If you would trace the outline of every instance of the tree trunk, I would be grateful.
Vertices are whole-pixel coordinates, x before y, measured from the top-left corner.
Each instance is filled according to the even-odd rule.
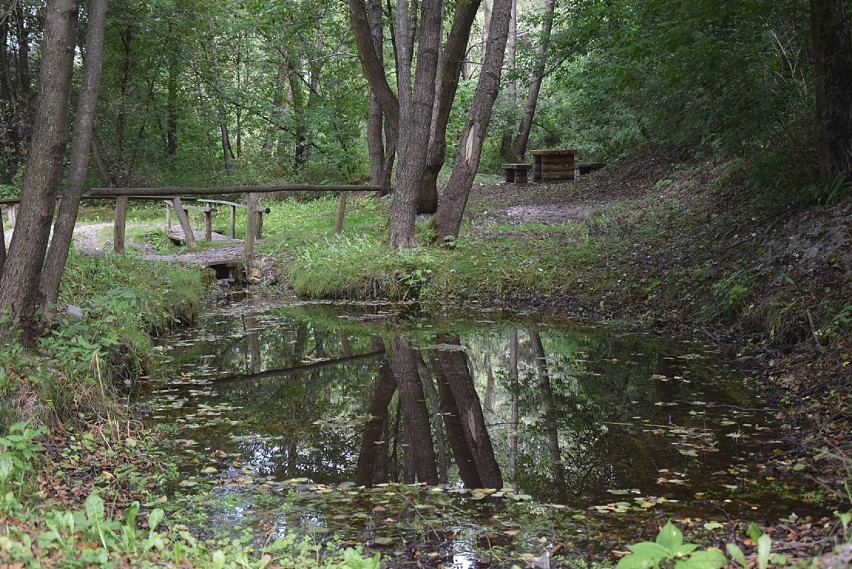
[[[405,419],[405,427],[406,437],[409,442],[409,451],[414,454],[412,463],[418,481],[432,486],[438,483],[437,468],[430,423],[424,397],[424,390],[418,375],[416,351],[400,337],[393,337],[392,344],[391,365],[399,391],[402,408]]]
[[[386,151],[384,135],[384,116],[379,98],[371,86],[371,91],[368,120],[367,137],[370,165],[370,185],[381,185],[384,176],[385,156]],[[383,33],[381,0],[370,0],[368,13],[371,37],[374,52],[379,60],[380,65],[384,66],[383,47]]]
[[[132,29],[129,25],[122,30],[121,38],[123,47],[122,72],[118,109],[116,120],[116,133],[115,156],[113,174],[117,182],[123,182],[127,174],[125,151],[126,135],[128,112],[128,100],[130,85],[130,80],[133,64],[132,46],[134,37]]]
[[[46,309],[57,302],[60,283],[73,237],[73,232],[88,171],[89,159],[93,136],[93,129],[103,62],[105,26],[108,0],[89,0],[87,31],[81,91],[77,103],[69,169],[66,184],[53,230],[53,234],[41,277],[42,307]]]
[[[532,76],[531,82],[518,132],[514,150],[515,157],[521,160],[525,157],[531,128],[535,113],[539,94],[544,75],[546,61],[548,53],[555,6],[555,0],[544,0],[544,8],[543,21],[539,45],[538,55]]]
[[[445,161],[446,149],[446,130],[457,91],[460,76],[471,31],[481,0],[471,0],[456,4],[452,25],[443,52],[443,59],[436,103],[435,107],[426,168],[420,190],[418,213],[436,213],[438,205],[437,180]]]
[[[514,127],[517,122],[517,79],[515,78],[516,62],[517,27],[517,0],[512,0],[512,7],[506,49],[506,67],[509,78],[506,88],[506,123],[501,140],[501,156],[507,163],[517,163],[519,159],[514,152]]]
[[[442,335],[437,338],[437,343],[458,346],[456,350],[441,350],[436,352],[433,358],[436,373],[445,387],[445,399],[447,387],[451,395],[452,403],[445,400],[445,404],[456,406],[456,417],[458,421],[453,424],[453,428],[461,430],[466,448],[476,474],[475,479],[464,480],[466,486],[489,488],[503,488],[502,476],[486,426],[481,404],[473,382],[467,355],[461,346],[458,337],[449,335]],[[469,472],[460,462],[460,472]],[[453,451],[457,452],[458,440]]]
[[[177,151],[177,107],[178,85],[179,70],[178,59],[178,50],[172,45],[173,49],[169,52],[168,61],[167,98],[166,107],[166,155],[172,157],[176,155]]]
[[[414,231],[420,188],[426,165],[426,153],[423,149],[428,148],[432,113],[435,94],[435,84],[442,29],[442,0],[422,0],[421,5],[419,35],[417,47],[417,63],[413,83],[411,75],[412,65],[407,55],[413,51],[414,36],[409,26],[413,15],[407,0],[397,0],[397,77],[399,97],[399,118],[400,132],[405,132],[406,136],[398,138],[399,165],[396,190],[391,208],[390,231],[390,245],[393,250],[416,246]]]
[[[847,184],[852,178],[852,36],[844,0],[810,0],[811,35],[816,78],[815,107],[818,124],[818,155],[821,181],[826,184],[832,183],[840,176],[845,176]]]
[[[364,0],[348,0],[350,19],[362,67],[366,77],[381,106],[385,116],[385,120],[389,122],[394,133],[399,133],[399,101],[388,83],[382,61],[374,45],[369,16]]]
[[[490,41],[486,49],[483,65],[475,93],[457,152],[456,162],[434,220],[436,230],[436,238],[439,242],[448,237],[457,237],[468,198],[478,167],[483,143],[498,92],[511,12],[511,0],[495,0],[491,20]]]
[[[76,0],[50,0],[46,7],[45,27],[42,51],[38,105],[35,120],[31,148],[21,194],[21,206],[0,285],[0,310],[11,309],[12,318],[18,320],[26,336],[32,339],[35,332],[33,319],[39,290],[34,284],[39,282],[47,248],[58,186],[61,175],[67,135],[69,98],[73,63],[78,4]],[[6,329],[0,329],[0,335],[5,334]]]
[[[223,159],[223,164],[226,172],[230,174],[232,167],[231,159],[233,154],[231,147],[228,124],[227,123],[227,113],[222,94],[221,73],[219,64],[214,22],[211,18],[210,25],[210,46],[211,62],[213,73],[213,82],[216,95],[216,105]]]

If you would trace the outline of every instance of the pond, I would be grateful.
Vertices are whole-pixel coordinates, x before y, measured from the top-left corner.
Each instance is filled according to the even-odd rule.
[[[452,315],[410,316],[397,305],[301,304],[276,306],[267,299],[215,297],[197,326],[160,339],[158,364],[138,402],[148,425],[163,432],[161,449],[177,467],[170,482],[162,489],[173,509],[198,517],[211,534],[249,535],[261,544],[292,533],[372,546],[404,566],[503,567],[564,547],[597,557],[630,542],[636,530],[675,518],[704,523],[736,517],[772,521],[810,511],[760,460],[782,444],[773,438],[773,413],[745,386],[742,375],[706,346],[673,342],[617,327],[490,311]]]

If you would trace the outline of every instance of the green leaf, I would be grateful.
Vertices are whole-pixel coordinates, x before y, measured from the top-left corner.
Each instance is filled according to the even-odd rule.
[[[654,560],[645,557],[634,553],[633,553],[621,558],[617,564],[615,569],[653,569],[658,567],[660,559]]]
[[[155,531],[158,525],[162,522],[165,517],[164,511],[159,508],[155,508],[150,514],[148,519],[149,531],[151,534]]]
[[[747,530],[747,534],[750,539],[756,543],[757,543],[762,533],[762,532],[759,526],[753,522],[749,524]]]
[[[770,536],[764,533],[764,534],[760,536],[757,542],[758,546],[758,565],[759,569],[766,569],[768,566],[772,543]]]
[[[662,528],[656,538],[656,543],[667,549],[673,556],[677,550],[683,543],[683,537],[681,531],[669,521]]]
[[[626,546],[633,554],[639,555],[645,558],[659,561],[670,557],[672,553],[664,547],[654,542],[642,542]]]
[[[389,537],[379,537],[374,539],[374,544],[376,545],[385,546],[390,545],[393,543],[393,539]]]
[[[726,549],[731,559],[746,569],[747,563],[744,553],[738,545],[734,543],[729,543],[726,545]]]
[[[679,561],[675,564],[675,569],[719,569],[727,564],[728,561],[724,554],[718,549],[710,549],[693,553],[687,560]]]
[[[698,548],[698,544],[682,544],[675,552],[675,557],[684,557],[688,555]]]
[[[88,497],[85,502],[85,509],[87,517],[91,521],[99,520],[103,519],[104,511],[104,503],[97,493],[93,492]]]

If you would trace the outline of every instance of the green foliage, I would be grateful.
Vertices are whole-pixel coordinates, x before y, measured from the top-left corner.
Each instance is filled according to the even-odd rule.
[[[36,440],[46,433],[45,428],[31,429],[27,423],[15,423],[9,427],[8,432],[0,438],[0,512],[4,512],[14,507],[25,494],[29,486],[28,482],[36,473],[35,462],[38,454],[45,449]]]
[[[620,559],[615,569],[648,569],[673,566],[677,569],[718,569],[726,565],[728,561],[724,554],[718,549],[710,549],[702,551],[697,551],[698,545],[683,542],[683,535],[671,522],[667,522],[658,534],[654,542],[642,542],[628,546],[631,553]]]

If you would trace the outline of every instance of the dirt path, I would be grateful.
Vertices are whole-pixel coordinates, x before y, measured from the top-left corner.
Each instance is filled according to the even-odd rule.
[[[243,255],[243,241],[238,239],[231,239],[214,233],[213,238],[214,242],[221,243],[219,246],[167,254],[157,252],[154,248],[146,244],[142,246],[141,257],[147,260],[155,260],[201,266],[207,266],[213,263],[241,259]],[[88,224],[77,224],[74,231],[74,242],[77,250],[86,255],[99,255],[112,249],[113,226],[111,222]],[[5,238],[7,249],[11,241],[14,229],[9,227],[5,232]],[[154,227],[150,224],[136,223],[127,225],[127,230],[142,227]],[[184,235],[180,228],[173,228],[171,233],[175,238],[183,239]]]

